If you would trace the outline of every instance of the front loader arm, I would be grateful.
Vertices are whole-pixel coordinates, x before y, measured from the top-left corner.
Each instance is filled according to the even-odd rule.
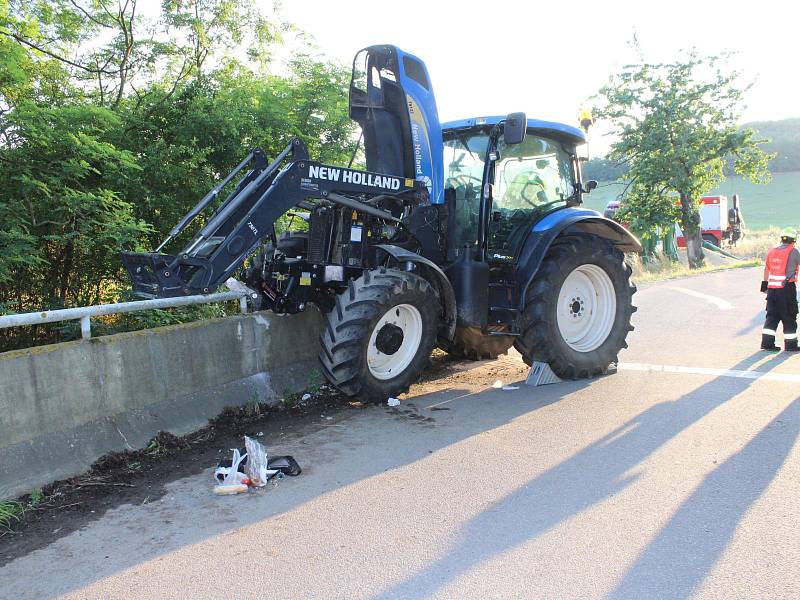
[[[308,153],[301,140],[295,138],[268,167],[260,151],[251,153],[253,167],[243,177],[236,187],[187,246],[176,255],[153,253],[122,253],[122,260],[131,278],[136,295],[151,298],[170,297],[212,293],[234,273],[263,240],[272,234],[276,220],[295,206],[302,205],[308,197],[340,204],[394,222],[400,220],[391,213],[342,194],[349,194],[374,199],[380,196],[392,196],[414,191],[424,195],[424,187],[412,180],[363,171],[330,166],[308,160]],[[220,192],[221,184],[200,201],[171,232],[159,249],[179,234]],[[234,172],[243,170],[244,161]],[[229,174],[225,181],[233,179]]]

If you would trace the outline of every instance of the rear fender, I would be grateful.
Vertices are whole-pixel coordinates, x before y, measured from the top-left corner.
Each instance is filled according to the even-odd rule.
[[[593,235],[610,241],[622,252],[641,252],[642,248],[641,242],[619,223],[604,217],[596,211],[580,208],[565,208],[549,214],[535,224],[524,244],[518,263],[517,277],[520,282],[524,282],[520,296],[520,309],[524,309],[527,292],[549,248],[557,238],[563,235]]]
[[[383,244],[376,246],[400,263],[411,263],[418,268],[418,273],[438,290],[444,316],[443,325],[440,332],[440,336],[452,341],[455,332],[457,317],[457,311],[455,295],[452,285],[441,268],[428,259],[415,253],[393,245]]]

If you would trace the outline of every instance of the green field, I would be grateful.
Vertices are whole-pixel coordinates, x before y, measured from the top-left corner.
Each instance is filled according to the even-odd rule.
[[[739,194],[744,217],[748,228],[754,230],[766,229],[772,226],[782,227],[788,225],[800,227],[800,172],[774,174],[772,181],[766,185],[757,185],[738,177],[730,177],[709,195],[725,195],[729,197],[735,193]],[[613,200],[624,188],[624,184],[613,183],[603,183],[588,196],[584,196],[585,206],[602,212],[608,201]]]

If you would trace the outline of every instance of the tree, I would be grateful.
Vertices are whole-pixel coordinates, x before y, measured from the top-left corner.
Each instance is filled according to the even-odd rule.
[[[614,219],[627,224],[631,231],[639,237],[643,244],[643,254],[646,261],[654,256],[657,241],[663,238],[665,234],[674,230],[674,225],[679,216],[679,209],[675,201],[675,196],[663,188],[657,188],[651,187],[639,180],[634,180],[626,190],[625,199]]]
[[[676,193],[679,199],[678,219],[686,239],[690,268],[699,268],[704,264],[699,211],[701,196],[723,180],[726,158],[732,161],[735,172],[757,182],[769,181],[768,161],[771,157],[759,147],[766,141],[756,139],[754,130],[737,126],[747,86],[739,86],[739,74],[728,69],[725,56],[702,57],[692,51],[676,62],[655,64],[647,62],[641,56],[638,63],[627,65],[599,91],[604,104],[597,112],[598,116],[610,120],[618,140],[612,146],[609,158],[625,163],[629,166],[630,189],[637,193],[637,206],[662,205],[670,192]],[[652,212],[663,215],[664,211],[659,209]]]
[[[18,107],[8,117],[12,149],[5,148],[0,156],[0,211],[6,215],[3,229],[8,231],[8,236],[0,241],[3,259],[0,263],[0,282],[7,291],[16,290],[20,310],[36,306],[56,307],[97,303],[103,299],[103,288],[109,277],[109,265],[116,262],[120,248],[132,245],[151,229],[147,224],[133,216],[132,206],[118,194],[120,183],[137,175],[139,170],[132,154],[107,142],[109,133],[120,126],[119,118],[105,108],[80,106],[49,108],[26,102]]]
[[[255,146],[274,157],[295,135],[303,138],[316,159],[345,163],[355,149],[354,125],[347,115],[348,68],[298,51],[288,64],[270,72],[270,50],[288,26],[276,18],[266,19],[257,0],[162,0],[159,12],[142,16],[142,0],[0,0],[0,313],[42,310],[118,300],[128,283],[119,258],[119,251],[152,249],[178,220]],[[63,338],[59,329],[40,327],[35,330],[0,330],[0,351]]]
[[[593,179],[602,182],[614,181],[624,178],[627,174],[627,165],[618,163],[607,158],[597,157],[589,160],[583,164],[581,169],[584,179]]]

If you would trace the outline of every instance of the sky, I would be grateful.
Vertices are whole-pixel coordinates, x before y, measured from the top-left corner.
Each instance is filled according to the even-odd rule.
[[[477,1],[397,0],[283,0],[281,16],[312,36],[321,54],[349,65],[356,50],[372,44],[391,43],[420,57],[428,67],[442,120],[523,111],[530,117],[577,125],[577,113],[619,67],[637,58],[628,44],[635,33],[649,61],[667,61],[679,58],[681,50],[696,48],[702,55],[734,50],[733,66],[742,72],[742,83],[753,83],[742,112],[742,122],[800,117],[800,73],[797,66],[800,53],[800,3],[795,0],[751,2],[696,0],[586,2],[494,0]],[[610,143],[607,124],[598,123],[589,137],[593,155],[605,154]]]

